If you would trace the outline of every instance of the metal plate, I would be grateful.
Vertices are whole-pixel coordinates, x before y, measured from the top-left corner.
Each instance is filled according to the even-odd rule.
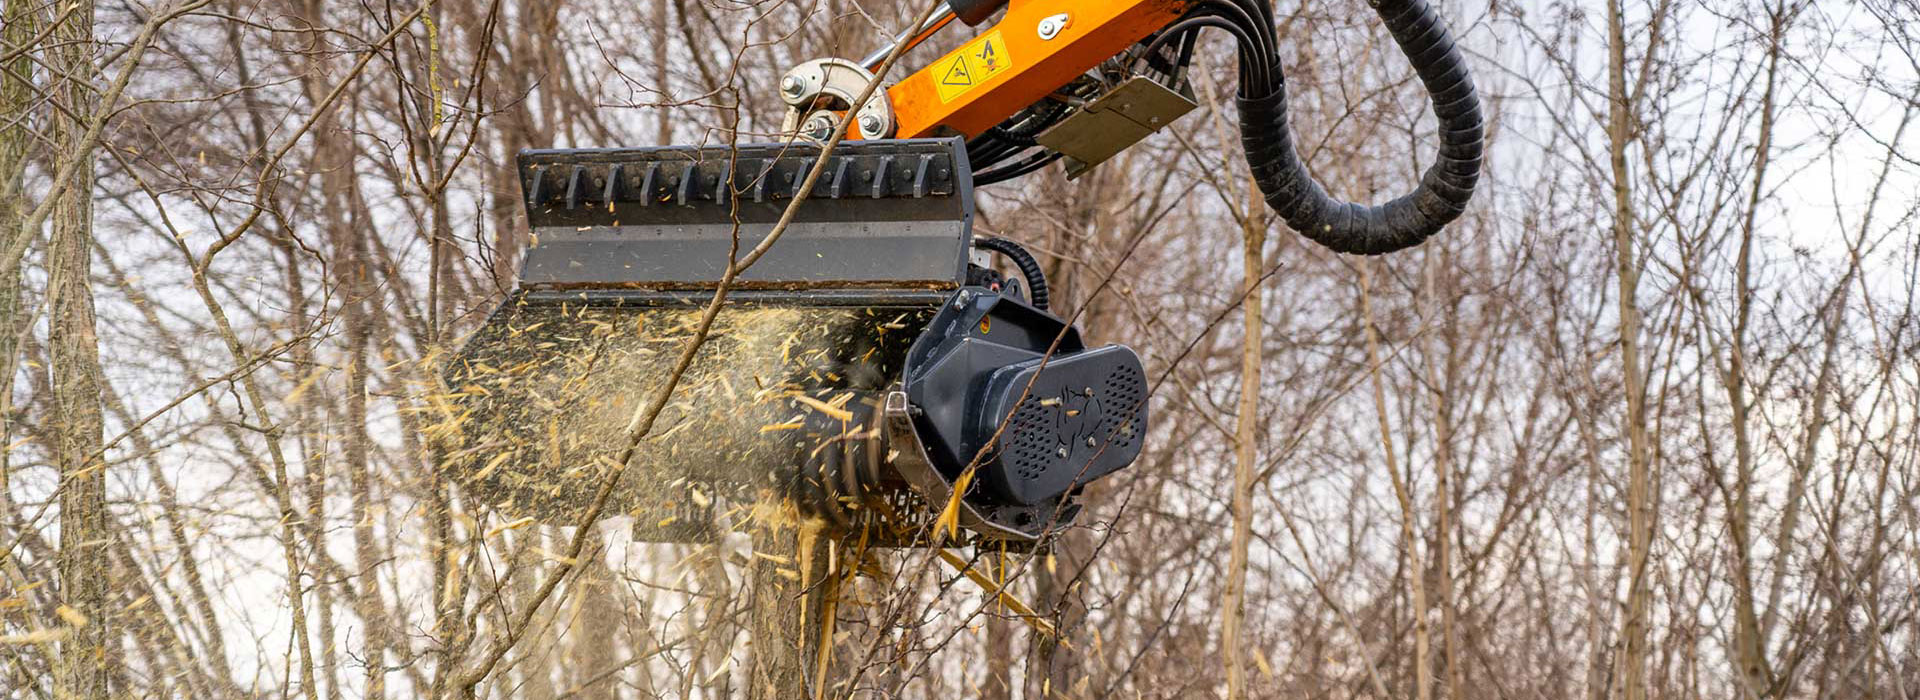
[[[1105,161],[1193,110],[1197,105],[1193,100],[1147,77],[1133,77],[1037,136],[1037,142],[1070,158],[1068,173],[1072,178]]]

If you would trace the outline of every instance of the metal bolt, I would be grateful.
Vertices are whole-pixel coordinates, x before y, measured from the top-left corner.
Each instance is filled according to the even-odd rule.
[[[1058,448],[1057,453],[1058,457],[1064,458],[1068,456],[1069,452],[1066,447],[1063,446]]]
[[[880,132],[882,127],[881,121],[878,117],[871,115],[861,117],[860,122],[860,126],[863,132],[876,134]]]
[[[835,127],[835,123],[832,117],[822,114],[810,118],[801,130],[808,136],[817,140],[825,140],[830,137]]]
[[[1092,436],[1088,436],[1085,441],[1088,447],[1096,447],[1096,439]]]
[[[789,96],[799,96],[804,89],[804,83],[797,77],[790,75],[784,78],[782,82],[782,91]]]

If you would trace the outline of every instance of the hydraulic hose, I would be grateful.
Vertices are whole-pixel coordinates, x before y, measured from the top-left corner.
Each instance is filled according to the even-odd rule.
[[[1420,244],[1462,213],[1476,186],[1483,152],[1483,124],[1478,97],[1462,55],[1434,9],[1423,0],[1370,0],[1426,89],[1438,122],[1439,152],[1413,192],[1378,206],[1337,201],[1311,176],[1298,153],[1289,126],[1286,91],[1277,53],[1250,58],[1270,64],[1268,85],[1243,81],[1238,99],[1243,147],[1255,178],[1269,206],[1295,230],[1335,252],[1371,255],[1387,253]]]
[[[1045,311],[1049,306],[1049,290],[1045,279],[1044,272],[1034,257],[1023,247],[1011,240],[997,237],[983,237],[975,239],[973,245],[978,248],[999,253],[1009,258],[1020,270],[1027,283],[1031,306]]]
[[[1056,162],[1062,157],[1062,153],[1049,151],[1039,151],[1018,162],[975,173],[975,186],[987,186],[1014,179],[1032,173]]]

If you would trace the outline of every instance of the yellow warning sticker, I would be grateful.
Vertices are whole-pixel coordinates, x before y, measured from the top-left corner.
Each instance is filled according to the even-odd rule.
[[[933,74],[938,95],[943,104],[949,102],[1010,68],[1012,63],[1000,32],[996,30],[977,39],[937,63]]]

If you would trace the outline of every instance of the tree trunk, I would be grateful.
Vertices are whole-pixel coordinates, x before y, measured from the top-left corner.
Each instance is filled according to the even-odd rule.
[[[1043,555],[1039,568],[1030,574],[1034,580],[1036,609],[1041,615],[1053,615],[1055,634],[1044,634],[1037,630],[1029,632],[1030,650],[1027,665],[1026,698],[1067,698],[1076,677],[1084,677],[1077,673],[1077,649],[1061,639],[1080,623],[1084,610],[1076,599],[1076,591],[1071,587],[1082,563],[1075,546],[1085,531],[1068,529],[1053,535],[1051,550]]]
[[[1394,447],[1389,412],[1385,397],[1378,334],[1372,303],[1372,264],[1369,259],[1359,262],[1360,301],[1373,403],[1378,417],[1378,425],[1385,466],[1400,510],[1400,544],[1404,553],[1409,589],[1415,652],[1411,660],[1416,687],[1413,695],[1420,700],[1430,700],[1432,693],[1431,667],[1429,663],[1431,644],[1428,616],[1429,608],[1423,567],[1419,554],[1414,501],[1410,475],[1401,473]]]
[[[823,535],[818,521],[803,518],[792,505],[768,496],[755,506],[751,574],[751,631],[752,657],[748,696],[749,700],[791,700],[817,697],[810,689],[823,644],[830,642],[821,635],[831,586],[828,581],[831,540]]]
[[[1231,496],[1232,530],[1221,632],[1228,700],[1244,700],[1247,696],[1245,675],[1244,618],[1250,543],[1252,538],[1252,495],[1259,452],[1258,440],[1263,427],[1259,419],[1261,378],[1263,317],[1260,284],[1263,277],[1265,233],[1264,202],[1256,183],[1249,177],[1249,197],[1243,225],[1243,310],[1245,319],[1240,392],[1236,425],[1236,455]]]
[[[1626,154],[1632,139],[1626,81],[1626,38],[1620,0],[1608,0],[1609,61],[1608,78],[1609,107],[1609,150],[1615,208],[1613,225],[1618,289],[1619,343],[1627,411],[1624,427],[1629,445],[1628,521],[1628,602],[1623,627],[1621,687],[1625,700],[1644,700],[1647,696],[1648,620],[1651,594],[1649,565],[1653,526],[1653,481],[1646,428],[1645,385],[1640,356],[1640,311],[1637,304],[1638,273],[1634,243],[1633,206]]]
[[[0,72],[0,250],[12,250],[18,246],[18,237],[26,235],[20,227],[29,207],[20,185],[31,135],[29,118],[35,87],[27,82],[34,73],[34,62],[28,44],[39,31],[40,0],[7,0],[0,8],[0,39],[8,49],[20,52]],[[13,416],[12,398],[19,336],[23,320],[20,316],[20,280],[17,263],[13,272],[0,279],[0,444],[11,444]],[[0,494],[7,493],[10,485],[9,450],[0,449]],[[4,509],[11,499],[0,497],[0,519],[7,515]]]
[[[662,105],[656,112],[656,145],[666,145],[672,142],[675,110],[666,105],[672,100],[670,65],[681,58],[673,52],[669,30],[671,23],[671,8],[667,0],[652,0],[651,37],[654,46],[654,87],[658,92],[657,99]]]
[[[50,401],[55,460],[63,477],[59,488],[60,518],[59,582],[65,620],[73,629],[61,647],[55,671],[56,698],[109,698],[109,680],[115,675],[114,626],[110,614],[109,544],[113,536],[107,523],[101,376],[90,282],[93,164],[89,155],[74,169],[70,185],[62,190],[51,214],[51,235],[47,257],[49,310],[48,355],[52,385]],[[71,115],[93,115],[93,5],[85,0],[54,30],[48,54],[55,98],[66,110],[51,119],[54,146],[65,157],[83,150],[87,125]]]
[[[1755,506],[1753,500],[1757,468],[1752,429],[1753,402],[1749,397],[1748,338],[1755,293],[1751,276],[1756,222],[1764,194],[1764,184],[1771,153],[1781,43],[1787,12],[1782,8],[1771,10],[1767,68],[1755,152],[1752,187],[1742,219],[1735,268],[1735,318],[1728,342],[1728,363],[1722,381],[1729,405],[1729,418],[1736,461],[1735,487],[1728,514],[1730,543],[1734,551],[1732,578],[1734,590],[1734,651],[1738,676],[1748,697],[1767,698],[1775,684],[1774,672],[1767,656],[1766,633],[1756,606],[1755,583],[1757,576],[1752,538]],[[1781,546],[1782,560],[1791,549]]]
[[[512,665],[522,675],[515,686],[517,697],[533,700],[554,700],[562,690],[554,681],[554,664],[563,662],[553,650],[557,643],[554,638],[557,626],[546,612],[533,617],[528,640],[514,650],[516,662]],[[536,569],[540,558],[536,551],[550,551],[558,545],[546,526],[537,525],[519,531],[521,537],[528,538],[527,547],[516,541],[511,550],[516,557],[509,565],[515,570],[530,571]],[[511,577],[509,583],[516,606],[533,597],[536,583],[534,576],[522,574]]]
[[[1436,242],[1425,262],[1427,292],[1423,295],[1435,308],[1430,316],[1440,323],[1442,332],[1435,335],[1438,341],[1428,355],[1428,381],[1432,400],[1435,437],[1433,469],[1435,474],[1433,536],[1435,580],[1441,613],[1443,655],[1445,666],[1446,697],[1457,700],[1465,697],[1465,683],[1460,650],[1461,640],[1458,628],[1458,606],[1452,564],[1453,516],[1452,512],[1455,428],[1453,405],[1458,368],[1458,326],[1452,303],[1454,291],[1440,275],[1440,268],[1452,265],[1443,243]]]
[[[1002,599],[998,592],[985,592],[991,606],[985,622],[985,635],[986,677],[980,688],[980,700],[1013,700],[1012,666],[1013,652],[1013,622],[1007,618],[1007,610],[998,602]],[[1006,581],[1008,565],[1005,553],[995,552],[983,558],[989,562],[995,581]]]
[[[616,672],[611,678],[606,675],[620,664],[619,644],[624,618],[617,592],[619,588],[617,578],[604,559],[605,538],[601,532],[596,531],[587,547],[580,574],[574,579],[581,611],[571,647],[576,651],[568,660],[573,679],[573,688],[581,700],[616,700],[619,696],[620,681]]]

